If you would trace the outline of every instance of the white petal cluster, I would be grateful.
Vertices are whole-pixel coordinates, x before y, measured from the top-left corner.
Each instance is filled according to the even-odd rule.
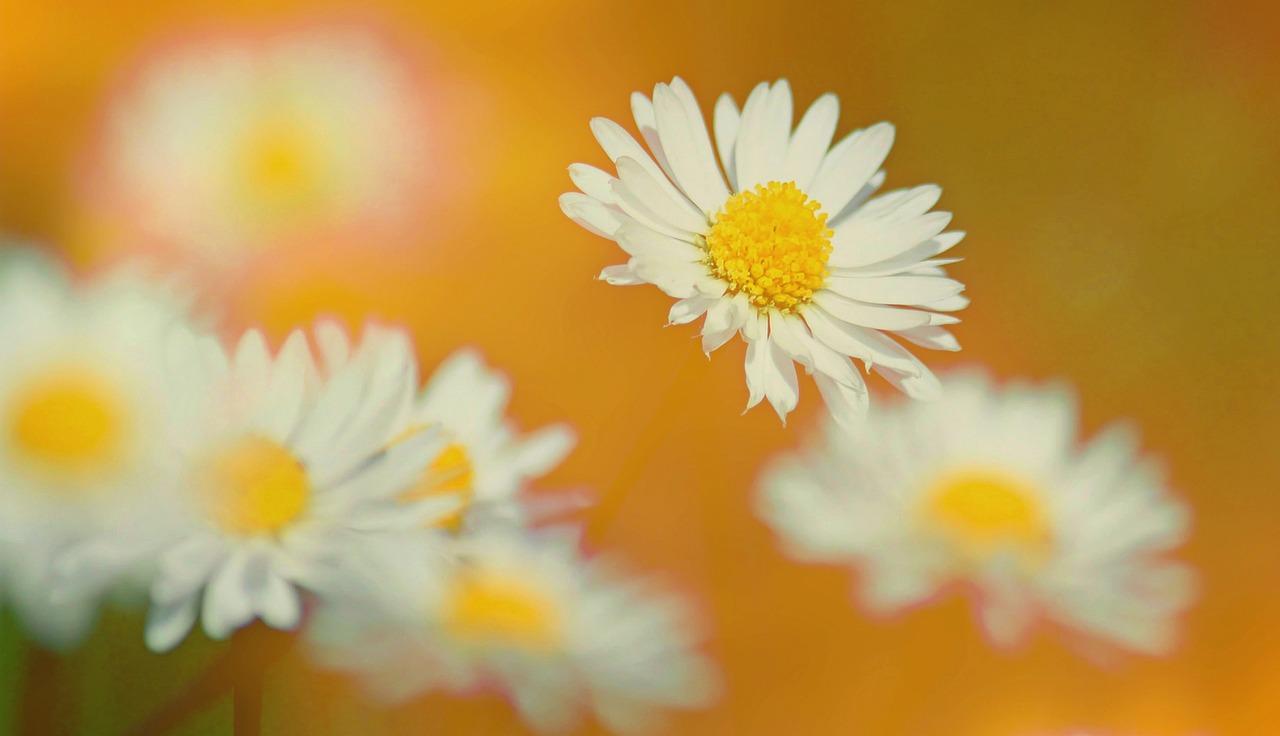
[[[623,731],[657,718],[656,709],[702,706],[712,695],[712,676],[682,603],[649,584],[618,579],[607,562],[582,557],[574,534],[550,541],[533,527],[549,510],[524,501],[528,483],[559,465],[576,440],[562,424],[523,435],[505,415],[511,385],[469,348],[456,352],[421,388],[414,348],[406,331],[371,323],[355,341],[336,323],[322,321],[309,333],[296,329],[273,351],[261,330],[248,330],[230,347],[190,318],[187,306],[134,271],[77,282],[48,258],[17,251],[0,260],[0,583],[31,634],[48,646],[72,647],[87,634],[106,593],[130,588],[150,599],[144,641],[155,652],[176,647],[198,623],[209,637],[222,640],[255,620],[286,631],[319,621],[311,649],[319,661],[352,671],[380,693],[388,680],[401,697],[440,687],[461,692],[497,680],[532,724],[549,729],[567,727],[587,711]],[[535,607],[526,627],[545,637],[537,648],[508,647],[522,593],[548,611],[545,623]],[[399,637],[416,645],[350,650],[334,630],[366,638]],[[474,584],[491,570],[520,583],[515,593]],[[404,670],[436,675],[403,678]]]
[[[1053,622],[1086,647],[1096,642],[1152,654],[1168,652],[1174,645],[1178,615],[1192,602],[1194,588],[1190,568],[1168,556],[1188,535],[1189,514],[1168,490],[1156,463],[1139,457],[1134,435],[1125,427],[1113,427],[1083,446],[1076,443],[1076,407],[1068,391],[1020,386],[998,389],[981,374],[961,374],[946,382],[942,400],[888,407],[854,431],[829,425],[816,447],[783,459],[765,475],[758,501],[761,516],[776,530],[786,551],[799,560],[853,565],[861,570],[861,600],[875,613],[892,613],[925,601],[958,584],[974,593],[974,608],[986,632],[999,645],[1010,646],[1025,638],[1038,618]]]
[[[867,387],[850,358],[857,359],[913,398],[936,399],[940,389],[931,371],[890,335],[925,348],[955,351],[960,347],[945,327],[959,321],[949,314],[968,305],[960,283],[947,277],[943,268],[957,259],[938,258],[960,241],[964,233],[946,231],[951,213],[930,211],[940,198],[941,188],[927,185],[875,195],[886,179],[881,167],[894,140],[894,126],[884,122],[852,132],[833,146],[839,103],[830,93],[816,100],[793,130],[793,99],[787,80],[757,85],[740,110],[726,93],[715,106],[714,146],[697,101],[687,84],[677,76],[670,84],[657,84],[651,99],[637,92],[631,97],[635,123],[648,149],[618,124],[602,117],[592,120],[592,132],[616,168],[616,175],[586,164],[571,165],[569,174],[580,191],[561,196],[563,212],[587,230],[617,242],[630,258],[625,264],[606,268],[600,278],[616,285],[652,283],[676,300],[668,320],[679,325],[702,318],[703,349],[708,354],[739,334],[747,342],[746,373],[750,407],[767,398],[783,420],[798,403],[797,363],[812,376],[836,420],[853,426],[866,411]],[[766,194],[747,207],[762,226],[753,234],[735,230],[724,238],[751,252],[731,269],[711,242],[718,239],[736,200],[779,184],[794,188],[822,217],[828,232],[796,245],[783,239],[809,211],[769,209]],[[810,271],[778,261],[783,249],[807,246],[814,261]]]

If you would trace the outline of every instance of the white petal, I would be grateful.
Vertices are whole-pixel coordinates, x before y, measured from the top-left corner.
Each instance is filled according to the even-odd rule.
[[[790,141],[780,180],[794,182],[803,191],[808,192],[831,143],[837,124],[839,113],[839,103],[835,95],[829,93],[821,96],[812,104],[797,127]]]
[[[573,192],[562,194],[559,199],[559,205],[566,216],[589,232],[616,241],[616,232],[629,218],[623,213],[605,205],[586,195]]]
[[[620,178],[624,185],[653,211],[666,222],[680,229],[693,233],[700,233],[708,230],[709,224],[704,214],[695,208],[688,199],[680,195],[676,198],[669,196],[638,162],[628,157],[621,157],[616,162]]]
[[[814,379],[820,393],[834,420],[840,425],[847,428],[856,428],[865,417],[869,403],[865,385],[860,388],[842,384],[822,374],[815,374]]]
[[[647,282],[635,275],[627,264],[609,266],[603,269],[597,278],[611,285],[628,286],[645,284]]]
[[[679,299],[687,298],[698,293],[695,287],[706,275],[706,267],[699,263],[692,263],[661,256],[637,255],[629,261],[630,268],[636,275],[653,284],[669,296]]]
[[[244,571],[249,555],[243,551],[236,551],[215,573],[204,593],[202,618],[203,628],[210,638],[217,640],[225,639],[234,631],[250,622],[253,618],[251,603],[245,590]]]
[[[873,365],[872,369],[881,374],[890,384],[910,397],[918,400],[927,401],[937,400],[942,394],[942,386],[934,374],[922,363],[917,362],[914,375],[901,372],[882,364]]]
[[[885,227],[884,222],[872,220],[850,221],[835,231],[832,240],[833,249],[829,262],[833,268],[854,268],[880,262],[894,257],[938,236],[951,221],[951,213],[939,211]]]
[[[618,206],[625,215],[651,230],[661,233],[667,236],[691,242],[696,234],[703,232],[686,230],[670,222],[656,210],[651,204],[629,188],[620,180],[614,180],[613,190]]]
[[[671,307],[668,317],[669,323],[673,325],[686,324],[695,320],[703,315],[721,299],[714,297],[709,297],[701,294],[697,294],[691,297],[678,301]]]
[[[615,177],[597,167],[576,162],[568,167],[570,177],[575,186],[585,195],[604,204],[611,204],[615,202],[611,187]]]
[[[854,132],[834,147],[824,160],[815,177],[809,193],[829,213],[838,213],[857,195],[872,176],[877,172],[887,156],[893,142],[894,127],[887,123],[879,123],[866,129]]]
[[[770,369],[770,350],[767,337],[749,342],[746,353],[745,364],[746,381],[749,391],[749,397],[744,413],[758,404],[765,396],[766,390],[767,376]]]
[[[814,294],[813,302],[832,315],[846,322],[864,327],[887,330],[898,330],[921,326],[930,323],[930,318],[927,313],[914,310],[859,302],[843,297],[832,291],[823,289]]]
[[[704,120],[694,100],[692,105],[686,106],[678,92],[666,85],[658,84],[654,92],[654,104],[659,133],[670,164],[684,192],[709,217],[721,209],[730,195],[717,166]],[[678,77],[672,84],[679,82]]]
[[[862,302],[898,305],[921,305],[943,300],[963,291],[964,285],[953,279],[914,275],[901,275],[859,278],[835,274],[828,281],[827,288],[839,295]]]
[[[836,319],[819,308],[805,309],[802,315],[816,340],[839,352],[862,360],[870,366],[882,364],[901,372],[916,375],[922,371],[919,362],[898,344],[881,333]]]
[[[301,604],[297,590],[274,571],[265,555],[255,555],[246,566],[245,577],[245,589],[253,607],[264,622],[273,628],[284,630],[292,630],[299,624],[301,616]]]
[[[942,233],[935,237],[881,262],[849,269],[833,268],[834,274],[847,273],[853,275],[868,276],[891,275],[899,273],[908,272],[925,264],[932,263],[928,259],[945,252],[962,240],[965,234],[962,230]],[[945,265],[946,259],[936,259]]]
[[[645,142],[649,147],[656,161],[670,180],[674,181],[675,177],[668,161],[657,130],[656,118],[652,102],[648,97],[639,92],[632,92],[631,103],[634,120]]]
[[[512,462],[523,476],[528,477],[541,476],[560,464],[576,444],[576,432],[567,425],[559,424],[542,428],[525,436],[512,450],[513,454]]]
[[[734,153],[741,120],[740,114],[731,96],[726,93],[721,95],[716,104],[714,112],[714,125],[717,148],[724,169],[727,175],[730,188],[734,191],[738,191]]]
[[[199,596],[191,595],[168,604],[153,604],[149,609],[144,632],[144,638],[146,645],[153,653],[163,653],[172,649],[185,638],[194,624],[198,610]]]
[[[611,160],[615,162],[623,156],[634,159],[644,166],[651,176],[662,185],[670,188],[669,195],[674,197],[682,196],[659,166],[627,131],[613,121],[598,117],[591,120],[591,128],[598,141]]]
[[[624,224],[617,232],[617,241],[624,250],[633,256],[656,257],[687,263],[701,262],[705,257],[705,252],[687,241],[665,235],[635,222]],[[700,266],[701,272],[706,274],[706,266]]]
[[[771,106],[772,95],[769,83],[762,82],[755,87],[749,95],[743,107],[738,135],[735,147],[735,161],[738,191],[746,191],[767,182],[770,176],[778,173],[780,168],[769,169],[771,158],[778,152],[769,150],[772,111]],[[785,157],[785,147],[781,153]]]
[[[897,336],[922,347],[938,350],[951,351],[959,351],[961,347],[955,337],[945,329],[939,326],[928,325],[897,332]]]
[[[769,368],[766,374],[765,394],[785,427],[786,417],[798,405],[799,389],[795,364],[787,354],[773,340],[768,340],[768,356]]]

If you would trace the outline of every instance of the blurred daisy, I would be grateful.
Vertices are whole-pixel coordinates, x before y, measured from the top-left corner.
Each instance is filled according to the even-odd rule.
[[[220,640],[256,618],[277,629],[297,627],[302,613],[300,590],[326,591],[339,582],[342,562],[366,533],[423,526],[456,510],[456,501],[442,497],[405,505],[397,499],[419,476],[444,439],[425,429],[386,450],[386,428],[404,422],[416,384],[416,369],[407,340],[388,340],[322,379],[302,331],[293,332],[273,358],[260,332],[249,331],[229,358],[213,338],[196,336],[173,351],[190,383],[182,409],[201,419],[182,426],[171,437],[184,472],[185,513],[165,520],[151,518],[155,529],[121,538],[100,540],[85,548],[83,557],[128,557],[128,547],[139,556],[158,551],[160,569],[151,589],[152,606],[146,629],[148,647],[169,650],[185,636],[199,615],[209,636]]]
[[[72,284],[56,263],[31,251],[0,254],[0,550],[6,559],[6,586],[16,609],[29,631],[46,646],[65,647],[78,643],[94,620],[103,580],[89,580],[54,603],[48,582],[62,553],[99,529],[129,519],[142,508],[161,507],[175,477],[167,440],[176,419],[169,410],[182,387],[174,384],[161,368],[172,331],[184,325],[186,306],[164,289],[145,280],[141,273],[124,271],[84,284]]]
[[[940,387],[930,371],[886,332],[928,349],[959,350],[959,345],[944,327],[959,320],[946,314],[968,305],[959,282],[947,278],[941,267],[956,260],[936,258],[961,240],[963,232],[944,232],[951,214],[930,211],[942,191],[932,184],[871,197],[885,180],[881,167],[893,141],[894,128],[885,122],[854,132],[830,148],[838,117],[838,102],[830,93],[819,98],[792,131],[792,97],[787,81],[757,85],[740,111],[726,94],[716,103],[714,148],[695,97],[682,79],[656,85],[652,101],[638,92],[632,95],[632,111],[649,152],[619,125],[601,117],[591,121],[595,136],[617,168],[617,176],[581,163],[570,167],[570,176],[582,192],[563,194],[559,202],[567,215],[588,230],[616,241],[631,258],[626,264],[606,268],[600,277],[613,285],[652,283],[677,300],[669,314],[671,324],[685,324],[702,317],[703,350],[709,354],[739,333],[747,343],[748,409],[767,398],[783,420],[799,401],[795,362],[811,374],[836,419],[847,424],[866,410],[867,388],[849,357],[857,358],[914,398],[936,397]]]
[[[511,390],[510,382],[500,373],[488,367],[476,351],[465,349],[456,352],[439,366],[418,397],[411,420],[413,426],[439,426],[450,443],[432,462],[427,476],[410,492],[409,499],[439,494],[454,494],[464,502],[464,509],[449,521],[453,527],[461,526],[465,513],[468,520],[498,517],[524,521],[523,505],[517,503],[519,493],[528,481],[549,472],[565,458],[575,443],[574,433],[565,425],[552,425],[520,437],[505,413]]]
[[[154,59],[110,109],[104,155],[111,190],[136,209],[138,220],[167,242],[224,256],[231,249],[257,246],[325,229],[359,227],[364,231],[399,222],[412,214],[415,192],[427,167],[422,141],[424,123],[415,101],[415,85],[406,69],[372,36],[346,32],[308,31],[261,40],[239,39],[191,44]]]
[[[1155,463],[1138,458],[1135,437],[1123,427],[1113,428],[1082,447],[1076,446],[1076,407],[1068,391],[1017,386],[998,391],[981,375],[965,375],[948,382],[945,397],[937,403],[895,406],[853,431],[830,426],[819,448],[784,460],[766,475],[759,501],[760,514],[779,534],[785,549],[798,560],[855,564],[863,569],[861,596],[870,609],[886,614],[925,601],[953,582],[974,590],[976,610],[987,633],[998,645],[1009,646],[1024,638],[1038,616],[1053,621],[1077,635],[1080,644],[1108,643],[1155,655],[1172,649],[1177,617],[1194,598],[1191,569],[1166,555],[1187,537],[1188,511],[1172,498]]]
[[[509,695],[524,718],[539,731],[559,731],[575,726],[581,711],[590,709],[608,729],[629,733],[652,725],[660,709],[700,707],[714,696],[716,679],[710,663],[695,651],[695,637],[683,605],[653,584],[622,579],[608,562],[579,560],[573,540],[557,536],[530,536],[507,529],[486,531],[466,540],[462,562],[448,570],[436,565],[409,564],[423,555],[408,548],[388,548],[383,589],[389,593],[381,611],[367,600],[328,602],[307,629],[311,652],[324,666],[355,672],[374,695],[390,700],[401,700],[435,688],[462,692],[489,685]]]

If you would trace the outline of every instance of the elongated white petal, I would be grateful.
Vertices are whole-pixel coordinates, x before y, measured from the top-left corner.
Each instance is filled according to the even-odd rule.
[[[655,160],[670,180],[674,181],[675,177],[662,147],[660,138],[657,131],[656,118],[652,102],[647,96],[639,92],[633,92],[631,99],[632,114],[638,129],[649,148]]]
[[[612,190],[612,183],[616,177],[594,166],[578,163],[568,166],[568,171],[572,182],[583,194],[604,204],[611,204],[615,202]]]
[[[616,161],[621,182],[654,212],[666,222],[688,232],[695,233],[704,232],[708,227],[707,218],[684,197],[674,198],[668,195],[662,186],[651,177],[641,164],[628,157],[621,157]]]
[[[769,83],[762,82],[756,86],[748,96],[743,106],[734,153],[737,183],[737,191],[747,191],[767,181],[767,154],[762,150],[761,143],[767,127],[769,97]]]
[[[829,262],[832,267],[853,268],[883,261],[905,252],[911,248],[934,238],[944,230],[951,220],[951,213],[938,211],[930,213],[913,219],[886,226],[877,221],[851,221],[834,234],[832,240],[833,251]]]
[[[855,325],[884,330],[896,330],[907,329],[931,323],[927,313],[909,309],[859,302],[844,297],[832,291],[824,289],[814,293],[813,302],[835,317]]]
[[[721,95],[716,104],[714,112],[714,125],[717,148],[723,168],[727,176],[730,189],[738,192],[735,158],[735,148],[741,121],[741,117],[733,98],[726,93]]]
[[[829,93],[821,96],[808,109],[791,138],[780,178],[781,181],[792,181],[803,191],[808,192],[831,143],[838,122],[839,104],[835,95]]]
[[[668,194],[673,197],[683,196],[661,168],[645,150],[626,130],[616,123],[606,118],[596,117],[590,123],[594,135],[611,160],[615,162],[625,156],[635,160],[645,167],[651,177],[661,185],[669,189]]]
[[[687,108],[675,91],[666,85],[658,84],[654,92],[654,105],[659,134],[671,165],[682,189],[708,217],[720,210],[729,197],[729,193],[717,166],[704,120],[697,107]]]
[[[854,429],[866,415],[869,402],[865,386],[860,387],[850,386],[836,381],[823,374],[814,374],[815,383],[833,419],[841,426]]]
[[[714,297],[709,297],[699,294],[691,297],[677,301],[670,309],[668,319],[669,323],[673,325],[686,324],[695,320],[704,314],[721,299]]]
[[[860,359],[870,366],[881,364],[901,372],[915,375],[920,372],[919,364],[909,353],[883,334],[836,319],[818,307],[804,310],[802,315],[816,340],[846,355]]]
[[[627,264],[610,266],[603,269],[597,278],[611,285],[628,286],[645,284],[643,283],[648,283],[633,273]]]
[[[624,223],[630,220],[624,213],[607,206],[586,195],[572,192],[561,195],[559,202],[562,211],[573,221],[594,234],[610,239],[615,239],[616,232]]]
[[[664,235],[638,223],[626,223],[617,231],[617,241],[627,252],[635,256],[658,257],[689,263],[701,261],[705,256],[704,252],[689,242]]]
[[[845,207],[879,169],[893,144],[894,127],[887,123],[879,123],[861,131],[856,131],[834,147],[823,162],[815,177],[809,194],[819,202],[827,213],[838,213]]]
[[[952,279],[929,276],[905,275],[859,278],[851,278],[834,275],[828,280],[827,288],[841,296],[867,303],[902,305],[917,305],[935,302],[956,295],[964,289],[964,285]]]

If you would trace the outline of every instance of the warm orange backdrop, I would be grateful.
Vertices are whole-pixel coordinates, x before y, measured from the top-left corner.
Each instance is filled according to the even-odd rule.
[[[770,455],[801,440],[821,407],[811,383],[786,431],[766,407],[739,418],[745,398],[739,344],[722,350],[602,541],[645,570],[661,571],[700,599],[728,685],[719,707],[672,720],[677,734],[1015,736],[1083,726],[1118,734],[1270,734],[1280,732],[1280,388],[1273,369],[1280,356],[1280,13],[1272,3],[1220,2],[721,2],[559,0],[449,3],[389,2],[361,10],[335,3],[147,3],[9,0],[0,4],[0,227],[92,257],[98,245],[71,183],[104,96],[147,45],[208,28],[282,27],[298,20],[372,24],[385,30],[451,91],[438,123],[455,144],[441,178],[460,182],[455,205],[399,243],[313,242],[271,253],[222,300],[236,325],[262,322],[275,334],[322,311],[376,315],[412,326],[428,366],[461,344],[477,344],[516,380],[513,414],[526,426],[565,419],[581,430],[583,444],[546,485],[607,486],[691,349],[692,327],[662,328],[669,300],[652,288],[616,289],[591,280],[602,266],[624,260],[615,247],[567,222],[555,205],[571,162],[605,163],[586,126],[594,114],[627,120],[629,93],[680,73],[709,105],[722,89],[742,98],[758,80],[787,76],[803,104],[827,90],[842,98],[842,131],[888,118],[898,126],[898,143],[888,162],[889,187],[936,181],[966,238],[955,273],[970,286],[960,356],[927,356],[935,365],[982,361],[1004,376],[1066,377],[1080,387],[1086,428],[1127,416],[1141,425],[1147,449],[1166,458],[1174,484],[1195,510],[1194,538],[1184,553],[1203,573],[1203,598],[1188,617],[1184,646],[1171,659],[1129,659],[1100,670],[1044,635],[1012,654],[990,651],[955,598],[892,621],[868,621],[851,604],[846,573],[785,561],[749,507],[753,478]],[[294,656],[274,673],[268,697],[268,733],[523,733],[515,717],[495,698],[431,699],[385,714]],[[83,692],[82,723],[125,726],[163,698],[214,647],[197,640],[165,659],[144,652],[137,618],[112,618],[69,668]],[[226,732],[226,705],[195,721],[186,733]]]

